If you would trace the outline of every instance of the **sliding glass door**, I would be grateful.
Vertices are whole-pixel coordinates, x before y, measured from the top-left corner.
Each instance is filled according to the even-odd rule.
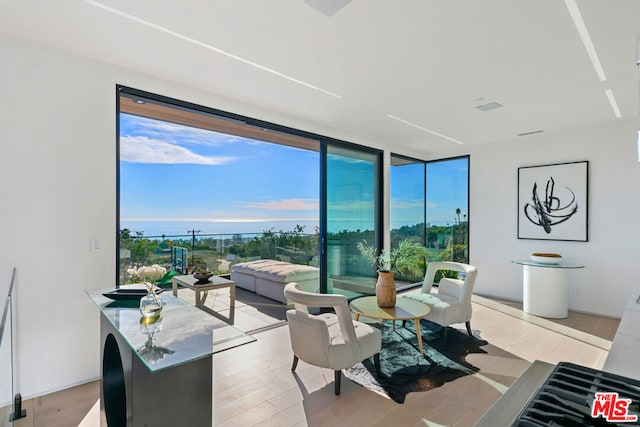
[[[390,158],[390,251],[398,249],[401,244],[415,244],[426,247],[425,223],[426,195],[425,193],[426,165],[424,161],[410,158],[403,156],[392,154]],[[415,269],[411,271],[396,271],[394,275],[398,288],[402,288],[422,281],[426,270],[427,258],[419,262]]]
[[[328,144],[326,151],[325,198],[326,204],[325,227],[326,255],[326,293],[340,293],[350,298],[375,293],[376,268],[368,263],[358,248],[358,243],[380,249],[381,212],[379,196],[381,155],[375,151],[366,151],[356,148]]]

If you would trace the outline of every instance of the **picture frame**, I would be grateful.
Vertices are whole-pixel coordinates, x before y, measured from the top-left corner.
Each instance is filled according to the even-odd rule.
[[[522,167],[518,167],[518,222],[517,233],[518,239],[552,240],[563,241],[575,241],[584,242],[588,241],[588,160],[572,162]]]

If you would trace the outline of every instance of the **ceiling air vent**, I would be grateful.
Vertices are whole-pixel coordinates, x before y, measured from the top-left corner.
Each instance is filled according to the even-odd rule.
[[[476,109],[483,111],[488,111],[493,110],[499,108],[501,108],[503,105],[499,103],[495,102],[492,102],[478,106],[476,106]]]

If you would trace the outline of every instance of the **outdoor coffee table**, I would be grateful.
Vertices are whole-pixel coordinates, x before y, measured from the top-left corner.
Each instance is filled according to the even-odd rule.
[[[421,355],[424,355],[420,325],[420,319],[425,316],[430,312],[430,307],[420,302],[406,298],[397,298],[395,307],[391,308],[382,308],[377,305],[377,300],[376,296],[359,297],[350,303],[350,308],[355,314],[355,320],[359,320],[360,316],[374,319],[385,320],[391,320],[393,323],[393,328],[395,331],[395,320],[414,320],[418,344]]]
[[[210,278],[207,282],[201,283],[192,275],[179,275],[172,278],[172,285],[173,295],[177,297],[178,284],[195,292],[195,306],[215,316],[232,324],[234,320],[235,298],[235,282],[215,275]],[[208,291],[223,288],[229,288],[230,292],[230,313],[228,319],[206,306],[204,304],[208,295]]]

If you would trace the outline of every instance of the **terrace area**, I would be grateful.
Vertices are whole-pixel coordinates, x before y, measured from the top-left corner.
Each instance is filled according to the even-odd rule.
[[[233,264],[263,259],[269,259],[301,265],[319,267],[319,233],[305,233],[303,227],[297,226],[291,231],[279,231],[267,230],[260,233],[212,234],[194,230],[182,235],[162,235],[146,236],[142,233],[124,229],[120,231],[119,244],[119,284],[126,284],[132,280],[126,275],[129,268],[135,266],[159,264],[180,274],[190,274],[196,269],[209,270],[219,275],[228,275]],[[442,227],[433,227],[426,230],[420,224],[391,231],[392,251],[401,241],[426,242],[427,258],[421,263],[419,271],[396,273],[395,278],[400,289],[422,282],[427,262],[448,260],[462,262],[467,262],[466,223]],[[338,283],[348,282],[362,289],[364,293],[372,293],[376,274],[374,266],[369,263],[358,248],[358,244],[372,238],[373,233],[366,231],[344,231],[328,237],[327,278]]]

